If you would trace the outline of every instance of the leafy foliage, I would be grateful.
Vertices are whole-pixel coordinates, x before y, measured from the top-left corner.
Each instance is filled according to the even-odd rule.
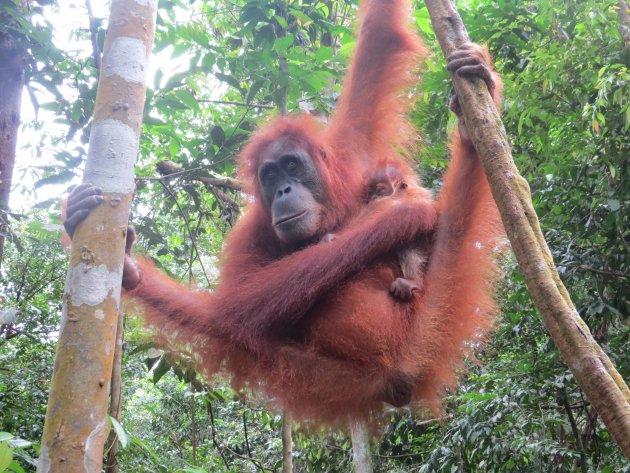
[[[173,276],[211,288],[217,277],[217,258],[224,235],[239,214],[238,203],[246,198],[230,185],[216,185],[216,178],[234,175],[233,157],[257,124],[275,110],[327,112],[335,105],[346,60],[352,52],[351,22],[357,7],[351,0],[286,2],[259,0],[220,2],[178,0],[160,3],[151,82],[146,104],[133,222],[139,235],[139,246]],[[506,83],[503,113],[518,167],[530,183],[537,212],[560,273],[580,313],[626,380],[630,379],[629,280],[630,241],[628,135],[630,124],[628,50],[622,40],[617,2],[610,0],[527,2],[469,0],[458,5],[472,38],[488,44]],[[535,310],[516,264],[507,256],[501,294],[503,314],[489,347],[481,354],[439,419],[424,419],[405,413],[393,414],[374,449],[375,471],[520,472],[626,472],[630,469],[558,355]],[[123,415],[115,430],[124,429],[128,442],[121,454],[121,471],[280,471],[281,419],[252,400],[244,401],[223,382],[205,383],[183,361],[156,351],[137,318],[127,318],[123,380]],[[34,471],[32,458],[37,456],[60,312],[65,261],[56,230],[58,207],[45,197],[38,207],[14,218],[0,276],[0,432],[0,472],[11,449],[13,471]],[[55,26],[60,5],[36,4],[27,16],[10,2],[0,2],[0,33],[12,32],[28,54],[28,92],[38,114],[23,130],[34,139],[22,140],[20,154],[32,157],[27,166],[18,164],[13,201],[44,194],[75,181],[85,156],[97,80],[87,27],[66,32]],[[446,110],[450,85],[424,6],[414,8],[415,24],[434,53],[424,65],[412,118],[423,135],[416,157],[424,181],[437,188],[448,158],[447,135],[456,123]],[[351,468],[350,443],[342,433],[293,431],[295,471],[346,471]],[[101,47],[106,24],[95,18]],[[16,447],[11,435],[35,443]]]

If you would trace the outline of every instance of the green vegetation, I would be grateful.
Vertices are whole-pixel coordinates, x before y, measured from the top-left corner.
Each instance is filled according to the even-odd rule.
[[[258,0],[225,2],[176,0],[159,2],[158,25],[137,174],[139,178],[132,221],[139,235],[139,247],[172,275],[211,288],[216,278],[216,260],[224,235],[238,216],[237,193],[211,185],[210,176],[234,176],[233,157],[259,121],[286,103],[289,111],[328,112],[335,103],[345,66],[354,44],[351,25],[357,5],[351,0],[277,3]],[[618,2],[609,0],[504,1],[470,0],[457,5],[473,40],[489,45],[505,83],[502,113],[518,167],[530,183],[537,213],[561,275],[581,315],[626,381],[630,379],[630,71],[630,51],[624,42]],[[66,257],[59,241],[59,202],[51,197],[81,177],[96,89],[87,15],[79,3],[82,29],[59,25],[59,18],[68,14],[66,2],[33,2],[28,17],[8,1],[0,2],[0,35],[12,35],[26,55],[27,108],[38,112],[23,119],[11,203],[15,210],[10,216],[0,274],[0,471],[33,471],[42,429],[61,308]],[[408,413],[394,414],[373,449],[376,472],[630,472],[630,468],[564,365],[537,314],[514,260],[506,255],[500,295],[502,314],[492,340],[447,402],[443,418],[431,422]],[[188,370],[186,362],[151,348],[150,339],[130,307],[127,318],[122,378],[123,394],[119,459],[121,472],[199,472],[282,471],[281,419],[253,399],[242,399],[225,380],[202,381]],[[416,3],[414,19],[428,46],[435,52],[424,65],[412,117],[423,138],[417,153],[418,167],[426,185],[437,188],[447,157],[446,139],[455,122],[447,110],[450,82],[424,6]],[[344,435],[294,430],[294,471],[350,471],[350,443]],[[102,44],[106,22],[96,19],[96,40]],[[163,177],[177,168],[175,177]],[[24,200],[38,203],[27,208]]]

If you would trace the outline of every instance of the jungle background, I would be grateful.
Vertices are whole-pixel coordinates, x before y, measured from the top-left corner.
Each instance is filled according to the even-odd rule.
[[[160,0],[131,222],[139,234],[138,248],[174,277],[210,288],[217,282],[217,254],[246,197],[235,188],[233,159],[258,122],[282,110],[327,114],[334,108],[342,77],[354,46],[353,25],[357,6],[355,0]],[[488,44],[505,83],[502,113],[517,165],[530,184],[537,213],[561,275],[582,317],[626,380],[630,379],[630,129],[630,32],[625,2],[602,0],[505,1],[471,0],[456,3],[473,41]],[[14,58],[25,79],[17,153],[14,168],[9,206],[1,209],[0,295],[0,471],[35,472],[59,325],[67,256],[61,244],[60,195],[81,180],[98,80],[97,58],[103,44],[109,6],[78,2],[0,0],[0,72]],[[375,472],[630,472],[630,468],[562,362],[531,301],[517,266],[508,252],[500,257],[503,273],[498,290],[502,311],[490,343],[470,366],[457,391],[449,393],[440,419],[395,411],[372,448]],[[122,414],[112,428],[118,435],[119,472],[203,472],[282,471],[281,415],[230,389],[228,380],[204,380],[193,373],[186,359],[170,356],[154,347],[139,318],[129,308],[125,322],[125,348],[122,366]],[[413,21],[433,54],[418,69],[418,85],[409,92],[416,101],[410,117],[422,137],[414,153],[424,184],[436,190],[448,161],[447,137],[455,122],[447,108],[450,82],[423,3],[414,2]],[[293,462],[295,472],[351,471],[351,446],[346,434],[294,428]]]

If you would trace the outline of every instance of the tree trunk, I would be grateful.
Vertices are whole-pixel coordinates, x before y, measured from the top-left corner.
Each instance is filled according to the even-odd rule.
[[[5,234],[8,228],[7,213],[9,209],[9,201],[15,157],[18,130],[20,123],[20,115],[22,92],[24,84],[24,75],[25,51],[17,45],[9,29],[7,33],[0,31],[0,268],[2,264]],[[8,15],[0,14],[0,20],[12,22]],[[18,6],[23,9],[26,2],[22,0]]]
[[[283,418],[282,429],[283,460],[283,473],[293,473],[293,468],[292,455],[293,451],[292,436],[292,422],[291,418],[288,414],[284,414]]]
[[[588,327],[579,316],[557,272],[534,211],[528,184],[520,175],[513,161],[506,133],[497,111],[481,79],[470,80],[454,76],[453,83],[461,105],[466,126],[481,160],[502,218],[505,229],[533,300],[542,317],[545,324],[561,355],[574,375],[576,380],[600,415],[606,426],[626,457],[630,458],[630,391],[610,360],[593,338]],[[445,55],[469,40],[464,26],[451,0],[425,0],[435,32]]]
[[[288,112],[288,84],[278,88],[276,101],[278,109],[282,115],[286,115]],[[278,60],[278,66],[279,70],[286,80],[288,80],[288,62],[285,53],[279,55]],[[285,0],[280,0],[276,3],[275,12],[278,17],[288,20],[287,15],[287,6]],[[287,32],[278,22],[275,27],[275,33],[278,38],[285,38]]]
[[[191,436],[192,456],[192,460],[193,464],[196,464],[197,458],[196,459],[197,439],[196,414],[195,384],[194,375],[192,375],[192,380],[190,384],[191,388],[191,426]]]
[[[622,37],[624,41],[624,46],[626,50],[630,48],[630,13],[628,3],[624,0],[619,0],[618,3],[620,23],[620,30]]]
[[[147,65],[153,38],[156,8],[155,1],[113,0],[97,95],[84,181],[93,183],[103,190],[104,204],[94,209],[74,233],[63,303],[62,319],[46,419],[37,472],[90,473],[101,471],[106,428],[107,405],[116,341],[121,285],[129,210],[134,190],[134,165],[138,150],[145,95]]]
[[[122,361],[124,346],[124,311],[119,311],[116,335],[116,346],[114,356],[112,374],[110,386],[110,403],[108,413],[110,417],[120,420],[122,388]],[[118,437],[115,430],[112,428],[107,441],[107,450],[106,473],[118,473],[118,468],[117,454],[118,450]]]
[[[353,465],[355,473],[372,473],[373,470],[370,456],[369,445],[369,438],[366,423],[357,421],[350,424],[353,455]]]

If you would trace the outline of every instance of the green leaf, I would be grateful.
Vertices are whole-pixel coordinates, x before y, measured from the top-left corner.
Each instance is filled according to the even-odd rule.
[[[279,53],[284,53],[288,48],[290,46],[294,43],[294,36],[290,34],[283,38],[277,38],[274,43],[274,49]]]
[[[190,92],[183,88],[177,90],[175,94],[187,107],[195,111],[199,111],[199,104]]]
[[[115,431],[122,448],[124,449],[128,446],[129,441],[128,437],[124,429],[120,423],[113,417],[109,416],[109,419]]]
[[[295,9],[291,9],[290,12],[298,21],[301,25],[302,26],[306,26],[313,22],[313,20],[307,15],[301,11]]]
[[[246,102],[249,103],[253,102],[257,93],[259,92],[262,87],[266,82],[266,80],[256,80],[252,85],[247,93]]]
[[[160,87],[163,76],[163,73],[161,69],[158,69],[155,74],[154,79],[154,88],[157,89]]]
[[[281,28],[286,29],[284,30],[288,29],[288,24],[285,18],[282,17],[278,15],[274,15],[273,19],[274,18],[277,21]]]
[[[76,176],[75,172],[72,170],[63,170],[57,174],[50,176],[46,177],[35,182],[34,187],[37,188],[43,187],[45,185],[58,184],[62,183],[66,183]]]
[[[9,469],[8,471],[15,473],[26,473],[26,469],[25,471],[16,461],[12,461],[9,467]]]
[[[11,463],[13,458],[13,449],[5,442],[0,442],[0,472],[4,472],[8,467]]]
[[[215,73],[215,77],[220,80],[227,83],[235,88],[240,91],[241,90],[241,86],[238,80],[231,76],[221,73],[216,72],[218,73]]]
[[[328,46],[324,46],[317,49],[315,53],[315,57],[318,63],[322,63],[332,58],[333,54],[333,48]]]
[[[319,91],[323,88],[327,86],[330,77],[329,73],[322,71],[316,71],[302,77],[303,84],[307,86],[311,90],[315,93]]]
[[[138,438],[134,436],[131,436],[131,443],[138,446],[143,450],[150,455],[153,461],[156,465],[160,463],[161,465],[160,460],[154,450],[149,447],[148,445]]]
[[[614,180],[617,176],[617,170],[615,166],[611,164],[609,166],[609,171],[611,175],[611,176]]]
[[[210,133],[213,143],[217,145],[217,146],[221,146],[224,144],[225,140],[225,132],[222,127],[216,125],[211,128]]]
[[[247,24],[251,28],[255,27],[259,22],[267,19],[265,13],[257,6],[251,3],[245,7],[242,14],[239,19],[239,23],[243,25]]]
[[[202,67],[207,71],[211,71],[216,61],[216,57],[214,53],[209,52],[203,57],[202,62]]]
[[[168,80],[162,91],[166,91],[171,90],[183,84],[186,78],[190,76],[191,71],[184,71],[175,74]]]

